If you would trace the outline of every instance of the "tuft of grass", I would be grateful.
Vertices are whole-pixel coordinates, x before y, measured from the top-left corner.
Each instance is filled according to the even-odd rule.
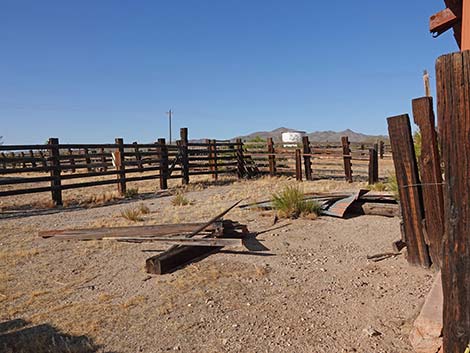
[[[135,198],[139,193],[139,189],[137,188],[128,188],[124,194],[126,198]]]
[[[287,186],[278,193],[272,194],[272,201],[274,209],[276,209],[279,217],[296,219],[301,216],[307,216],[310,218],[318,216],[321,210],[321,206],[318,202],[311,200],[304,200],[305,195],[298,187],[292,186]]]
[[[371,185],[368,185],[368,189],[374,191],[386,191],[388,190],[388,186],[387,183],[379,182],[376,183]]]
[[[147,206],[143,203],[141,203],[138,208],[141,214],[149,214],[150,212],[150,210],[148,206]]]
[[[386,183],[388,191],[392,192],[393,195],[396,200],[399,200],[399,189],[397,180],[396,175],[392,172],[390,172],[387,179],[387,183]]]
[[[173,199],[172,200],[172,204],[175,206],[183,206],[190,205],[191,203],[184,195],[183,193],[177,193]]]
[[[121,212],[121,216],[126,219],[134,222],[143,221],[140,210],[137,208],[127,208],[122,211]]]

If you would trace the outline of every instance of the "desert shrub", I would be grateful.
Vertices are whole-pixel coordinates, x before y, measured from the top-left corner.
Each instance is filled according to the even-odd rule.
[[[183,193],[177,193],[173,199],[172,200],[172,204],[175,206],[183,206],[190,205],[190,201],[187,199]]]
[[[391,192],[396,200],[399,200],[399,189],[397,179],[395,174],[396,173],[390,172],[387,178],[387,184],[386,182],[387,190]]]
[[[128,188],[125,193],[125,197],[128,198],[133,198],[137,196],[138,196],[138,188]]]
[[[287,186],[281,191],[272,195],[272,201],[273,207],[277,212],[280,217],[289,218],[297,218],[301,216],[313,215],[316,216],[320,215],[321,207],[317,201],[309,200],[304,200],[305,195],[298,187],[292,186]]]
[[[139,208],[127,208],[122,211],[121,212],[121,216],[126,219],[134,222],[143,221]]]
[[[370,185],[368,185],[367,189],[374,191],[386,191],[388,190],[388,186],[387,183],[381,182],[377,182],[377,183]]]
[[[147,206],[143,203],[141,203],[138,208],[141,214],[149,214],[150,212],[150,210],[148,206]]]

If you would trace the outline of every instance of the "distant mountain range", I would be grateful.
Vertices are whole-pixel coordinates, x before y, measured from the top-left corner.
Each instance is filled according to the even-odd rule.
[[[359,133],[348,129],[340,132],[330,131],[317,131],[306,134],[311,142],[340,142],[342,136],[348,136],[350,142],[356,142],[363,143],[374,142],[379,140],[388,141],[388,136],[380,135],[370,135]],[[282,127],[269,131],[260,131],[252,133],[248,135],[235,137],[240,138],[244,141],[249,141],[258,138],[265,139],[271,137],[275,141],[281,141],[281,134],[285,132],[294,132],[299,130]]]

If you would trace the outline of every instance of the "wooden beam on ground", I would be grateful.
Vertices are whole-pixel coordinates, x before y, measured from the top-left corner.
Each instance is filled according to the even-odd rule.
[[[404,227],[405,241],[407,245],[408,261],[411,265],[420,265],[427,268],[431,265],[428,248],[425,239],[422,227],[423,216],[422,200],[420,183],[413,142],[409,117],[408,115],[400,115],[402,116],[391,117],[387,119],[390,139],[392,148],[392,152],[399,191]]]
[[[432,97],[424,97],[412,100],[413,114],[415,123],[419,126],[421,134],[421,140],[420,173],[422,186],[423,202],[425,222],[431,257],[432,261],[436,267],[440,267],[441,261],[443,234],[444,236],[444,204],[441,165],[438,144],[437,134],[435,128],[435,118],[433,110],[433,101]]]
[[[218,247],[235,246],[239,246],[243,245],[242,239],[230,238],[202,238],[168,237],[161,237],[146,236],[142,237],[122,237],[118,238],[112,237],[104,237],[103,240],[125,241],[128,242],[157,242],[161,243],[162,242],[175,245],[195,246]]]
[[[461,353],[466,351],[470,341],[470,202],[470,180],[469,176],[470,154],[470,50],[464,52],[445,55],[437,59],[436,65],[438,125],[445,176],[444,195],[444,235],[442,270],[442,278],[444,302],[443,311],[443,351],[447,353]]]

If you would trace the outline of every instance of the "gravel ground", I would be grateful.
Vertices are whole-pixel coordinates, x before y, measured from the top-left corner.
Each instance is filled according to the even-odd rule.
[[[113,352],[125,353],[177,351],[186,352],[336,352],[399,353],[412,352],[408,339],[412,322],[417,315],[432,282],[432,272],[408,266],[403,255],[376,263],[367,260],[366,256],[391,251],[391,242],[400,238],[399,219],[369,216],[346,219],[324,217],[314,220],[305,219],[282,221],[272,227],[273,214],[237,209],[225,217],[248,225],[250,232],[263,232],[256,237],[269,251],[251,254],[237,247],[220,252],[168,275],[148,276],[143,269],[145,259],[165,249],[162,245],[107,242],[62,242],[37,238],[37,230],[97,226],[115,226],[132,224],[120,215],[123,209],[145,205],[151,210],[138,225],[207,220],[238,199],[259,200],[282,186],[296,182],[288,179],[268,179],[231,184],[187,189],[185,195],[193,205],[177,207],[171,204],[172,197],[155,197],[98,207],[39,211],[35,213],[9,213],[0,218],[0,350],[7,352]],[[359,184],[348,185],[342,182],[304,182],[305,191],[357,189]]]

